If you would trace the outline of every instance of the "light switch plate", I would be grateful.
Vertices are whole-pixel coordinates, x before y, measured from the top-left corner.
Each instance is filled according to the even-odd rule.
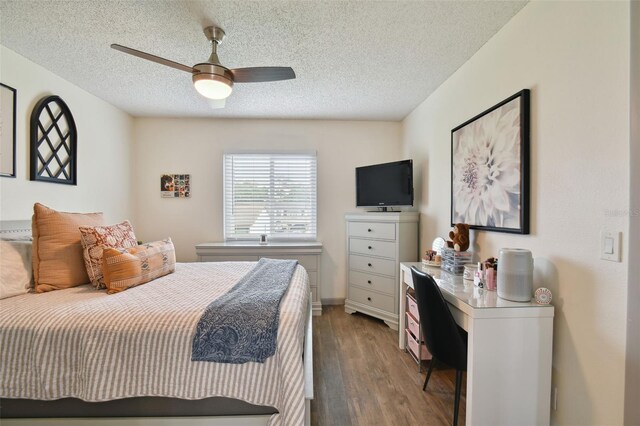
[[[600,258],[604,260],[619,262],[621,261],[621,247],[620,243],[621,237],[622,232],[615,232],[603,230],[601,231],[600,246]]]
[[[614,238],[609,237],[605,237],[604,242],[604,254],[614,254]]]

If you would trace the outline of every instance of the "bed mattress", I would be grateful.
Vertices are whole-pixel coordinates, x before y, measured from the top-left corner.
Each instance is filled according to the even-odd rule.
[[[254,266],[255,262],[222,262],[218,263],[185,263],[176,265],[176,272],[141,286],[111,296],[88,285],[40,294],[28,294],[0,300],[0,363],[3,367],[0,379],[0,398],[51,400],[63,398],[76,398],[90,402],[107,401],[125,398],[155,396],[193,400],[215,397],[234,398],[254,405],[274,407],[279,411],[271,417],[271,424],[304,424],[303,343],[309,290],[308,275],[299,265],[281,303],[276,354],[262,363],[229,364],[191,361],[191,343],[197,323],[206,306],[225,293]]]

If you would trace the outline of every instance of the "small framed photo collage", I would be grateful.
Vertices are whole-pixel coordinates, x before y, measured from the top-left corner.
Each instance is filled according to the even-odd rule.
[[[163,174],[161,177],[161,198],[191,198],[191,182],[189,174]]]

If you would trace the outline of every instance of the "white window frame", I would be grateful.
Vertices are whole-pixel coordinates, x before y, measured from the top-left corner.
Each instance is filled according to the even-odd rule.
[[[225,241],[258,241],[261,234],[266,233],[268,241],[315,241],[317,237],[317,151],[306,150],[302,151],[298,150],[294,151],[290,150],[282,151],[267,150],[261,151],[252,150],[250,151],[225,151],[223,154],[223,231]],[[312,197],[309,207],[312,213],[311,233],[298,234],[294,233],[286,234],[273,233],[273,216],[268,216],[270,224],[269,230],[260,232],[250,232],[246,234],[238,234],[231,232],[233,228],[233,216],[228,203],[233,202],[233,194],[229,192],[233,190],[233,183],[227,180],[232,179],[231,172],[228,168],[230,156],[243,156],[241,155],[256,156],[287,157],[304,156],[313,157],[314,163],[311,172],[312,179],[311,186],[306,188],[311,190]],[[270,181],[270,187],[273,187],[273,181]],[[273,179],[273,170],[271,173],[271,179]]]

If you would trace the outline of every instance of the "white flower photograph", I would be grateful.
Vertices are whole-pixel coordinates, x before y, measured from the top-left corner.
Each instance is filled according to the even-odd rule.
[[[452,223],[467,223],[474,229],[483,229],[504,232],[528,234],[529,230],[528,198],[529,126],[529,90],[524,90],[452,130],[452,144],[451,219]]]

